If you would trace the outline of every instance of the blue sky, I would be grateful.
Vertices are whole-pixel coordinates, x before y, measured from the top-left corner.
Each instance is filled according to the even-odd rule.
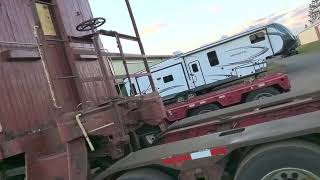
[[[224,36],[229,36],[240,32],[252,26],[263,25],[272,22],[278,22],[283,24],[290,28],[295,34],[301,31],[307,22],[307,7],[310,0],[270,0],[266,1],[248,0],[157,0],[130,0],[137,23],[147,54],[171,54],[175,51],[179,50],[185,52],[196,48],[202,45],[216,41],[220,39]],[[103,27],[104,29],[115,30],[122,33],[133,34],[132,28],[125,4],[125,0],[89,0],[95,17],[99,16],[107,18],[107,22]],[[103,38],[104,46],[110,51],[116,52],[117,49],[113,40],[108,38]],[[126,52],[133,53],[137,53],[137,49],[134,43],[124,42]]]

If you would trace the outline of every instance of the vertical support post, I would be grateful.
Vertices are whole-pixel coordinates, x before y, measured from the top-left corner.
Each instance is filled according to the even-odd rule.
[[[115,33],[115,37],[117,42],[117,45],[119,49],[120,55],[123,61],[123,63],[126,73],[126,75],[128,79],[130,86],[130,95],[134,95],[133,88],[134,88],[130,76],[129,70],[128,68],[126,59],[124,53],[121,43],[120,39],[117,33]]]
[[[67,150],[68,166],[68,170],[69,180],[87,180],[88,178],[88,172],[89,166],[88,157],[88,153],[86,148],[85,141],[82,139],[78,139],[67,143]]]
[[[139,46],[141,53],[141,55],[145,56],[146,55],[145,52],[140,36],[136,23],[131,6],[129,0],[125,0],[128,10],[130,17],[135,33],[136,37],[137,37]],[[148,64],[146,56],[145,58],[144,56],[143,60],[146,70],[146,71],[149,75],[148,76],[152,91],[155,92],[156,90],[154,82],[152,78],[152,77],[149,65]]]
[[[102,73],[102,74],[104,81],[106,84],[107,89],[110,96],[111,97],[115,97],[117,94],[113,83],[110,83],[111,79],[114,79],[111,77],[111,68],[110,71],[109,71],[106,69],[106,65],[103,59],[102,52],[101,54],[101,49],[99,43],[99,34],[95,32],[94,27],[90,27],[92,28],[92,34],[94,34],[93,38],[94,46],[95,51],[97,55],[98,62],[100,66]]]
[[[315,27],[315,28],[319,42],[320,40],[320,25],[316,26]]]

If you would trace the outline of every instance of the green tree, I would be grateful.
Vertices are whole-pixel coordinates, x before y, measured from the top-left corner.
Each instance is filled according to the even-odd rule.
[[[309,11],[310,23],[314,23],[316,21],[320,19],[320,0],[312,0],[311,4],[309,6]]]

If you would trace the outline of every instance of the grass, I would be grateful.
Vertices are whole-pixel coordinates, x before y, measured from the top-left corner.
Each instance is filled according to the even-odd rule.
[[[299,46],[297,49],[299,53],[299,54],[303,54],[315,52],[320,52],[320,41],[316,41],[308,44]],[[278,61],[270,61],[272,62],[267,62],[267,72],[264,74],[272,74],[280,72],[283,73],[287,73],[286,66],[286,65],[279,63],[276,62]]]
[[[278,62],[271,62],[269,63],[268,61],[267,66],[267,70],[266,74],[282,73],[286,73],[287,72],[286,67],[286,65],[277,63]]]
[[[317,42],[313,42],[305,45],[302,45],[297,49],[300,54],[308,53],[313,52],[320,52],[320,41],[315,41]]]

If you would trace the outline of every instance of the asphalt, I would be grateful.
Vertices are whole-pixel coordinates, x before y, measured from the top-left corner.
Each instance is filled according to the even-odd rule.
[[[286,58],[274,60],[274,62],[279,64],[283,66],[286,73],[287,72],[289,76],[289,77],[292,87],[291,92],[300,92],[305,91],[312,88],[319,88],[320,90],[320,52],[316,52],[316,53],[297,55]]]

